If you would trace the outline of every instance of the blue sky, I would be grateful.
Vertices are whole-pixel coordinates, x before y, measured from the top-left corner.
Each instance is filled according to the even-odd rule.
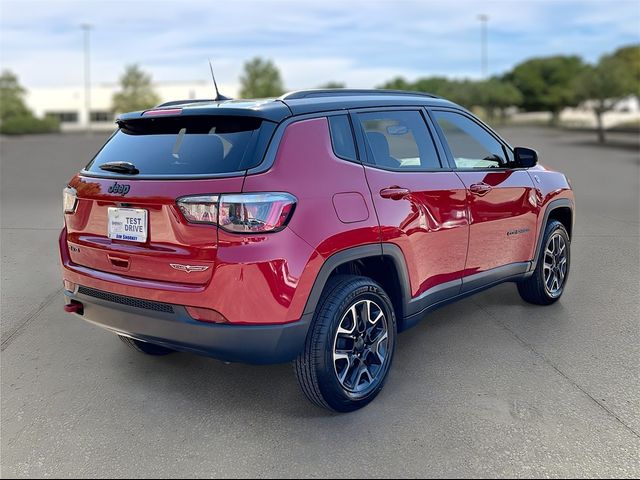
[[[286,86],[291,89],[313,87],[331,80],[346,82],[349,87],[371,87],[400,74],[410,79],[429,74],[476,78],[480,76],[480,25],[476,15],[483,13],[489,15],[489,73],[502,73],[526,58],[557,54],[577,54],[591,62],[622,45],[640,42],[640,0],[566,1],[535,0],[491,1],[326,0],[322,1],[284,0],[242,1],[139,0],[135,1],[61,1],[0,0],[0,58],[2,67],[15,71],[26,86],[80,85],[82,81],[82,35],[78,24],[92,23],[92,76],[95,83],[116,81],[126,63],[138,63],[159,81],[208,80],[207,56],[213,57],[219,82],[234,89],[244,61],[257,55],[273,59],[281,69]]]

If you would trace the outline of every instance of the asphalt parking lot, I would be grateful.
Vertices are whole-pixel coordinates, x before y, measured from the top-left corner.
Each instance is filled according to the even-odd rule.
[[[64,313],[56,243],[62,221],[60,192],[72,174],[85,164],[104,139],[104,135],[59,135],[3,139],[0,146],[2,280],[0,469],[2,477],[335,477],[350,478],[390,476],[640,477],[640,153],[629,137],[614,137],[616,147],[599,147],[592,142],[593,134],[513,127],[502,132],[511,143],[538,148],[543,163],[568,173],[577,195],[577,212],[570,279],[563,299],[551,307],[537,307],[522,303],[513,284],[505,284],[430,314],[419,326],[400,336],[397,354],[385,389],[374,403],[357,413],[334,415],[312,406],[299,391],[290,365],[265,366],[225,365],[216,361],[182,353],[154,359],[135,353],[106,332]]]

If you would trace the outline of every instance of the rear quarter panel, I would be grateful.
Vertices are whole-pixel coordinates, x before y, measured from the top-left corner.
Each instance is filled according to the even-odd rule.
[[[306,252],[286,251],[284,257],[290,259],[305,255],[307,264],[302,275],[298,278],[288,314],[290,318],[300,317],[316,277],[325,259],[333,254],[350,247],[380,242],[379,226],[362,165],[338,158],[333,152],[327,119],[323,117],[297,121],[287,126],[280,142],[273,167],[265,173],[246,176],[243,192],[278,191],[292,193],[297,199],[296,209],[287,228],[301,238],[317,253],[317,257],[309,257]]]

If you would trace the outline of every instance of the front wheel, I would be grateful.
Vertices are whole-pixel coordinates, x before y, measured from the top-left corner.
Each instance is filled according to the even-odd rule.
[[[373,400],[382,389],[390,367],[396,343],[396,319],[391,301],[380,285],[368,278],[354,275],[339,275],[329,281],[319,303],[305,345],[305,349],[295,361],[295,369],[299,384],[308,399],[319,406],[341,412],[349,412],[363,407]]]
[[[530,277],[518,283],[518,290],[522,298],[529,303],[544,305],[548,305],[557,301],[564,291],[569,272],[570,262],[570,241],[567,231],[561,222],[553,219],[546,227],[536,268]]]

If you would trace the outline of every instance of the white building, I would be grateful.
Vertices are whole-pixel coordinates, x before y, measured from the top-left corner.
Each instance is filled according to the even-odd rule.
[[[640,121],[640,100],[634,96],[629,96],[616,102],[612,109],[603,114],[602,121],[605,129]],[[560,115],[560,123],[565,126],[579,128],[594,128],[597,126],[596,117],[592,109],[593,101],[587,101],[577,107],[573,108],[565,108]],[[551,112],[517,112],[510,117],[512,122],[525,124],[535,122],[549,122],[551,119]]]
[[[62,131],[82,130],[87,128],[87,112],[85,104],[85,91],[83,86],[29,88],[25,99],[28,106],[37,116],[42,117],[49,115],[59,118]],[[92,85],[91,89],[90,108],[91,130],[110,130],[114,128],[114,120],[116,115],[111,111],[113,94],[120,90],[120,84],[104,84]],[[174,100],[205,98],[215,98],[214,89],[211,81],[196,81],[190,82],[157,83],[153,85],[154,90],[163,102]],[[220,91],[227,96],[231,96],[236,93],[236,89],[229,86],[219,85]]]

